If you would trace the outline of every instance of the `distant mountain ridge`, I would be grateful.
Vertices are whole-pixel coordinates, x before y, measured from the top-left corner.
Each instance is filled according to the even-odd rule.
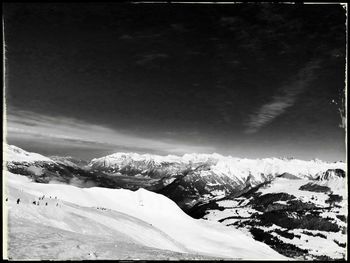
[[[63,156],[50,156],[49,158],[56,162],[56,163],[60,163],[64,165],[70,166],[74,166],[77,168],[81,168],[85,167],[88,163],[88,162],[83,160],[77,159],[73,157],[69,156],[61,157]]]
[[[219,175],[225,175],[239,182],[243,182],[252,177],[260,183],[264,179],[263,175],[269,174],[275,176],[285,173],[293,174],[295,176],[312,178],[316,178],[319,172],[323,172],[329,169],[341,169],[345,170],[346,164],[342,162],[338,162],[330,163],[317,160],[306,161],[295,159],[266,158],[262,159],[253,159],[239,158],[228,156],[223,156],[217,153],[211,154],[186,154],[182,156],[169,155],[165,156],[147,154],[127,153],[117,153],[103,157],[92,159],[89,165],[90,169],[107,171],[112,173],[127,170],[137,173],[144,174],[152,169],[155,170],[167,167],[178,167],[178,170],[189,168],[193,170],[201,166],[206,166],[215,173]]]
[[[42,155],[28,152],[15,146],[7,145],[4,158],[7,162],[7,166],[10,171],[16,173],[27,174],[34,177],[36,181],[47,183],[51,181],[56,181],[75,184],[86,187],[96,186],[112,188],[124,188],[134,190],[143,188],[166,195],[173,200],[185,211],[198,203],[240,193],[284,174],[298,178],[317,179],[330,177],[330,171],[339,171],[335,173],[331,176],[345,176],[346,164],[341,162],[329,163],[318,160],[305,161],[296,159],[283,159],[275,158],[253,159],[239,158],[217,154],[186,154],[182,156],[170,155],[164,156],[149,154],[127,153],[117,153],[103,157],[92,159],[89,163],[69,157],[59,157],[55,156],[48,158]]]

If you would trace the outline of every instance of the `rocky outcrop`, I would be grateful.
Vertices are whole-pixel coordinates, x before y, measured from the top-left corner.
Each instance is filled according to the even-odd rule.
[[[344,170],[342,169],[328,169],[328,170],[319,174],[315,179],[321,181],[334,179],[339,178],[345,178],[346,175]]]

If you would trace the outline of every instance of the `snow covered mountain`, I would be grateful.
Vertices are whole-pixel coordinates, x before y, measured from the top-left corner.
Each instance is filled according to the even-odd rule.
[[[9,163],[21,163],[34,164],[37,162],[42,162],[55,163],[54,161],[49,158],[42,155],[36,153],[28,152],[20,148],[13,145],[3,144],[4,154],[4,160],[8,162]]]
[[[77,159],[73,157],[69,156],[61,157],[63,156],[50,156],[50,160],[51,159],[57,163],[61,164],[65,166],[73,167],[78,169],[79,168],[83,168],[89,163],[83,160]]]
[[[221,199],[199,204],[192,208],[189,214],[196,218],[201,218],[222,223],[228,227],[238,228],[245,231],[257,240],[264,242],[285,256],[301,260],[342,260],[346,259],[348,202],[346,178],[335,175],[334,171],[327,170],[324,174],[334,176],[323,177],[319,180],[312,180],[304,178],[290,178],[282,176],[253,188],[248,191],[237,196],[227,197]]]
[[[29,178],[7,172],[8,185],[6,195],[7,200],[5,204],[9,210],[9,259],[140,259],[272,259],[286,259],[266,245],[257,241],[238,230],[228,229],[218,223],[194,219],[185,214],[174,202],[164,196],[141,189],[135,192],[123,189],[89,188],[78,188],[70,185],[54,184],[45,185],[32,182]]]
[[[85,162],[68,157],[60,157],[54,156],[50,158],[44,156],[36,153],[28,152],[18,147],[11,145],[5,144],[3,145],[4,151],[4,165],[11,173],[26,175],[36,182],[43,183],[62,183],[75,185],[81,187],[99,186],[116,188],[114,182],[105,177],[100,177],[98,173],[92,173],[84,168]]]
[[[281,159],[275,158],[255,159],[246,159],[236,158],[229,156],[223,156],[219,154],[186,154],[182,156],[176,156],[172,155],[164,156],[146,154],[128,153],[117,153],[105,157],[94,159],[89,163],[89,167],[94,171],[101,171],[111,174],[133,176],[145,178],[159,179],[158,188],[152,189],[169,197],[180,205],[185,210],[189,209],[197,203],[216,198],[238,194],[244,190],[272,180],[278,176],[288,173],[298,178],[308,178],[315,179],[327,171],[336,169],[345,171],[345,164],[341,162],[331,163],[323,162],[319,160],[306,161],[295,159]]]
[[[299,178],[307,178],[316,179],[324,176],[329,177],[330,171],[336,171],[335,176],[342,175],[341,171],[345,172],[345,164],[341,162],[331,163],[323,162],[319,160],[305,161],[294,159],[267,158],[263,159],[244,159],[216,154],[186,154],[182,156],[169,155],[165,156],[131,153],[118,153],[91,160],[88,164],[70,157],[54,157],[50,159],[40,155],[27,152],[14,146],[7,146],[8,160],[7,166],[11,172],[31,175],[38,182],[44,182],[57,181],[74,184],[83,187],[98,186],[112,188],[124,188],[134,190],[143,188],[160,193],[167,196],[177,203],[185,212],[198,203],[234,195],[238,195],[242,192],[263,183],[268,182],[279,176],[286,174]]]
[[[209,257],[231,257],[230,251],[225,244],[219,255],[213,252],[218,248],[210,243],[222,239],[232,243],[228,238],[212,232],[208,235],[218,237],[215,241],[193,248],[188,241],[177,238],[175,232],[170,233],[167,228],[171,225],[182,228],[174,222],[155,212],[145,215],[143,209],[146,201],[139,196],[150,195],[165,198],[166,202],[149,209],[154,211],[167,209],[171,207],[184,218],[191,217],[221,224],[225,227],[234,230],[238,228],[256,240],[264,243],[285,256],[296,259],[328,260],[345,258],[347,216],[346,165],[341,162],[329,163],[318,160],[306,161],[291,159],[268,158],[252,160],[224,156],[217,154],[187,154],[183,156],[164,156],[130,153],[119,153],[92,160],[88,163],[69,157],[47,157],[37,154],[27,152],[15,146],[5,145],[4,159],[15,184],[19,183],[21,188],[28,184],[26,200],[37,200],[35,196],[44,194],[58,196],[56,186],[49,191],[53,185],[60,183],[59,190],[74,189],[66,195],[60,195],[59,199],[69,207],[69,216],[65,210],[63,218],[72,217],[72,208],[76,209],[73,217],[84,214],[81,210],[92,212],[91,205],[99,210],[112,212],[104,220],[111,222],[124,213],[143,221],[157,233],[155,240],[132,244],[141,249],[137,254],[147,258],[156,255],[161,259],[167,258],[188,259],[201,259]],[[93,235],[97,235],[80,226],[74,225],[69,221],[60,224],[47,214],[41,215],[41,209],[39,215],[46,222],[45,229],[55,232],[59,226],[60,234],[79,243],[88,238],[83,232],[73,234],[63,231],[70,231],[76,227]],[[121,229],[117,234],[96,220],[100,215],[92,217],[84,215],[82,221],[87,225],[97,224],[103,233],[112,233],[119,237]],[[199,231],[195,233],[207,241],[207,236],[199,235],[204,229],[199,230],[189,221],[174,216],[177,220]],[[132,211],[128,208],[131,199],[140,205]],[[167,224],[161,225],[152,219],[153,213],[155,217],[162,219]],[[167,197],[176,203],[186,214],[174,207],[174,203],[169,204]],[[105,258],[115,258],[103,249]],[[14,250],[22,251],[15,240]],[[21,231],[20,226],[15,226],[16,231],[15,236]],[[243,250],[239,257],[246,258],[247,254]],[[158,239],[160,232],[168,237]],[[101,243],[112,243],[101,237]],[[77,249],[74,253],[85,253],[86,251]],[[158,244],[159,239],[164,241],[164,247]],[[101,246],[92,248],[88,246],[90,250],[101,249]],[[150,251],[149,247],[163,251]],[[136,232],[140,231],[145,229],[133,228]],[[13,204],[13,212],[18,207]],[[103,258],[97,256],[93,252],[92,257]],[[35,225],[32,221],[25,224]],[[183,232],[184,237],[187,233],[188,229]],[[124,205],[120,200],[127,200]],[[28,218],[35,216],[29,213]],[[16,215],[24,213],[20,210]],[[14,174],[19,174],[18,179]],[[26,219],[20,218],[21,222]]]
[[[337,168],[345,170],[345,164],[341,162],[329,163],[318,160],[305,161],[296,159],[283,159],[275,158],[255,159],[237,158],[229,156],[223,156],[217,153],[211,154],[186,154],[182,156],[175,156],[173,155],[163,156],[147,154],[127,153],[118,153],[91,160],[89,166],[93,169],[98,170],[102,170],[110,172],[119,172],[128,171],[135,174],[139,173],[142,175],[149,174],[153,171],[154,176],[168,175],[174,172],[187,168],[194,169],[202,165],[207,165],[214,173],[227,176],[238,182],[245,182],[249,176],[253,176],[257,182],[261,183],[264,180],[263,175],[272,175],[273,177],[285,173],[289,173],[300,177],[315,178],[317,173],[326,171],[328,169],[335,169]],[[166,171],[166,167],[174,168]]]

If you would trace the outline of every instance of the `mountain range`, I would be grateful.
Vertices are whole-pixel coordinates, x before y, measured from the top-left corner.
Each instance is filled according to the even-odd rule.
[[[31,153],[15,146],[5,144],[4,157],[8,171],[12,174],[19,174],[30,178],[34,183],[55,184],[66,184],[88,189],[94,187],[137,191],[144,189],[160,194],[172,200],[186,213],[193,218],[217,222],[227,227],[241,230],[254,239],[264,243],[286,257],[298,259],[328,260],[345,258],[345,244],[347,215],[346,164],[342,162],[331,163],[318,160],[305,161],[291,158],[276,158],[254,159],[237,158],[218,154],[186,154],[182,156],[170,155],[166,156],[132,153],[117,153],[88,161],[67,157],[54,156],[48,157],[35,153]],[[331,249],[332,253],[327,253],[327,247]]]
[[[186,154],[182,156],[169,155],[165,156],[131,153],[117,153],[103,157],[93,159],[89,162],[68,157],[62,157],[54,156],[49,158],[36,153],[31,153],[12,145],[6,145],[7,167],[12,172],[30,175],[38,182],[60,182],[73,184],[83,187],[98,186],[112,188],[122,188],[134,190],[143,188],[164,194],[176,202],[185,212],[196,204],[216,198],[221,198],[238,194],[248,189],[270,181],[279,176],[286,174],[290,174],[298,178],[314,179],[332,176],[346,176],[340,171],[345,171],[346,164],[342,162],[329,163],[318,160],[305,161],[296,159],[267,158],[263,159],[245,159],[217,154]]]

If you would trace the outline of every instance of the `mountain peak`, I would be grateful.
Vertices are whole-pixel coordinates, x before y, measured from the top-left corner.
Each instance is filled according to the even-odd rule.
[[[3,143],[4,149],[4,160],[11,162],[22,162],[31,163],[39,161],[50,162],[55,163],[53,160],[40,154],[31,152],[28,152],[16,146]]]

